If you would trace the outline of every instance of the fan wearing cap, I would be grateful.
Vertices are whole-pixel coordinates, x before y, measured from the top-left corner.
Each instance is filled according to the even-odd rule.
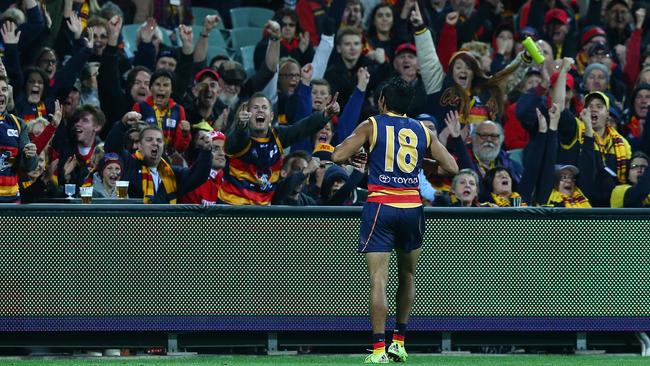
[[[406,115],[414,116],[423,113],[426,109],[426,92],[423,80],[419,74],[419,64],[415,45],[411,43],[403,43],[397,47],[393,60],[393,68],[400,77],[414,87],[416,92]]]
[[[586,149],[581,152],[579,168],[571,164],[556,164],[558,149],[558,126],[560,122],[560,116],[561,106],[554,102],[552,107],[548,109],[549,123],[545,117],[538,108],[536,112],[538,120],[537,126],[538,130],[529,145],[529,150],[525,156],[526,175],[522,181],[521,193],[524,201],[549,206],[573,208],[591,207],[589,199],[594,183],[594,171],[595,163],[593,150]],[[589,126],[584,133],[585,142],[593,143],[593,131]]]
[[[172,91],[174,87],[174,76],[170,71],[164,70],[158,70],[151,76],[150,85],[151,95],[142,102],[134,104],[132,110],[141,114],[144,121],[151,125],[155,125],[163,131],[168,155],[172,155],[175,152],[184,152],[189,145],[191,137],[190,131],[192,126],[186,119],[184,107],[174,101],[171,97]]]
[[[610,103],[609,98],[603,92],[592,92],[585,97],[585,109],[581,112],[580,120],[576,122],[574,129],[564,129],[561,133],[562,148],[574,150],[577,156],[577,150],[593,150],[596,162],[595,181],[597,185],[594,189],[590,199],[595,207],[608,207],[612,189],[618,184],[626,182],[631,151],[631,147],[627,140],[613,127],[607,124],[609,115]],[[593,145],[584,138],[586,124],[592,125],[594,141]],[[570,136],[574,136],[569,144],[565,142]]]
[[[576,56],[576,67],[579,74],[582,75],[589,62],[589,52],[593,45],[598,43],[607,44],[607,34],[600,26],[589,26],[584,29],[579,40],[580,48]]]
[[[217,72],[209,68],[204,68],[195,75],[192,87],[188,92],[185,99],[187,108],[186,110],[187,120],[193,125],[205,121],[214,128],[220,130],[225,124],[225,120],[227,112],[221,114],[217,114],[216,107],[216,103],[219,97],[221,91],[220,84],[220,77]]]
[[[82,185],[85,187],[93,187],[93,197],[98,198],[117,198],[116,182],[121,180],[123,167],[122,161],[118,154],[114,153],[108,153],[101,159],[96,169],[92,170]]]
[[[569,23],[569,16],[565,9],[554,8],[547,11],[544,15],[544,32],[546,35],[545,39],[547,39],[553,48],[554,59],[565,57],[572,57],[576,54],[575,45],[575,35],[570,33],[571,31],[571,27]]]
[[[224,148],[226,137],[221,131],[200,131],[199,134],[202,135],[206,134],[209,138],[210,142],[210,148],[212,155],[211,171],[207,181],[197,188],[181,197],[179,201],[180,203],[209,205],[216,204],[218,197],[218,192],[223,180],[224,170],[226,163],[226,156]],[[205,144],[207,142],[205,138],[199,137],[197,140],[197,145]]]
[[[248,102],[242,104],[238,113],[238,121],[228,130],[225,148],[229,160],[224,177],[224,181],[219,190],[219,202],[238,205],[270,205],[280,176],[283,159],[283,148],[318,131],[335,115],[339,112],[339,106],[335,99],[321,112],[316,112],[292,125],[273,127],[272,123],[274,119],[271,102],[263,93],[255,93]]]

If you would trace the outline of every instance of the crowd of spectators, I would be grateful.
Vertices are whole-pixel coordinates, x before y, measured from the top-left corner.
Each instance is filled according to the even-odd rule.
[[[0,4],[0,202],[29,203],[65,197],[63,186],[92,187],[95,198],[116,198],[116,182],[129,181],[128,196],[146,203],[168,203],[256,205],[361,205],[366,197],[366,163],[357,159],[341,166],[332,162],[332,151],[364,119],[378,113],[377,99],[383,83],[392,77],[402,78],[416,89],[407,116],[423,121],[456,158],[461,171],[452,179],[423,171],[419,175],[423,203],[436,206],[650,207],[650,129],[644,129],[650,98],[650,36],[645,15],[650,3],[637,0],[529,0],[523,3],[509,0],[264,0],[254,1],[20,0]],[[238,48],[208,58],[213,31],[227,36],[232,23],[228,9],[251,5],[265,7],[276,12],[259,31],[262,39],[255,46],[252,73],[246,71]],[[546,59],[536,64],[521,43],[530,36]],[[192,5],[212,7],[221,14],[193,20]],[[128,24],[139,25],[132,45],[122,29]]]

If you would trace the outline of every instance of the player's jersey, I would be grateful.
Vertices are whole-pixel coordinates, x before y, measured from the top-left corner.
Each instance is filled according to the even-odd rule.
[[[431,142],[431,137],[427,128],[420,122],[407,117],[391,113],[387,113],[370,118],[373,128],[373,134],[370,142],[368,190],[369,190],[368,202],[383,203],[394,207],[409,208],[421,206],[418,175],[425,153]]]

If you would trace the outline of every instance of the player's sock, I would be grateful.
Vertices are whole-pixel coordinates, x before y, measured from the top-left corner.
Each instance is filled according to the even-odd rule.
[[[382,354],[386,352],[385,345],[385,334],[381,333],[379,334],[373,334],[373,354],[378,355],[378,354]]]
[[[402,323],[397,323],[394,332],[393,336],[392,341],[398,343],[402,346],[404,346],[405,337],[406,329],[407,325]]]

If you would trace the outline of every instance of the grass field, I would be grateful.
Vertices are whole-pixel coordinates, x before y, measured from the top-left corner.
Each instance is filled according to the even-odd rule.
[[[202,356],[180,357],[135,357],[113,358],[33,358],[29,357],[21,358],[14,357],[0,358],[0,366],[141,366],[175,366],[179,365],[204,366],[229,366],[252,365],[258,366],[295,365],[323,366],[342,365],[362,365],[363,355],[333,355],[329,356],[317,355],[305,355],[303,356]],[[415,354],[409,358],[407,365],[459,366],[463,365],[480,366],[608,366],[623,366],[650,365],[650,359],[637,356],[552,356],[520,355],[516,356],[500,355],[484,356],[480,355],[460,356],[420,355]]]

